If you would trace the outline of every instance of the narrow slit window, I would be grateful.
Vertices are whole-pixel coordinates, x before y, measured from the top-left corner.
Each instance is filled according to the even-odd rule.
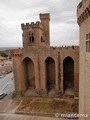
[[[89,34],[89,40],[90,38],[90,32]]]
[[[88,40],[88,34],[86,34],[86,40]]]

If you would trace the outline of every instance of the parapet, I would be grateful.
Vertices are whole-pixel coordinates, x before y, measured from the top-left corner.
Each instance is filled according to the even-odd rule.
[[[36,21],[36,23],[32,22],[30,24],[28,23],[24,24],[23,22],[21,25],[22,30],[26,30],[32,28],[38,28],[43,29],[43,25],[39,22],[41,21]]]
[[[12,53],[11,51],[12,56],[21,56],[22,54],[22,49],[14,49],[13,51],[12,49]]]
[[[79,46],[73,46],[75,45],[69,46],[63,46],[63,45],[59,47],[50,47],[51,49],[58,50],[79,50]]]
[[[81,1],[77,7],[77,21],[79,25],[90,16],[90,0],[83,0],[82,3]]]
[[[78,4],[77,9],[80,9],[82,6],[82,1]]]
[[[40,20],[45,19],[51,20],[50,19],[50,14],[48,13],[41,14],[40,12],[39,16]]]

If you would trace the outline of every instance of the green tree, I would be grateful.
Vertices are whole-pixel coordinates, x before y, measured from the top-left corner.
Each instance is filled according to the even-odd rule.
[[[4,57],[8,57],[8,55],[6,53],[2,52],[1,51],[1,56]]]

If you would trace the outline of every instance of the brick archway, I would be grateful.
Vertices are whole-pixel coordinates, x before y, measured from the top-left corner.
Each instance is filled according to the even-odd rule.
[[[68,91],[70,93],[71,90],[74,94],[74,60],[70,57],[66,57],[63,62],[63,87],[64,85],[63,89],[64,87],[64,92]]]
[[[26,57],[23,61],[24,66],[25,78],[26,83],[26,87],[32,89],[33,88],[34,90],[35,86],[35,75],[34,64],[32,60],[28,57]]]
[[[55,62],[53,58],[49,57],[45,60],[46,72],[46,84],[47,90],[48,92],[53,89],[55,89]]]

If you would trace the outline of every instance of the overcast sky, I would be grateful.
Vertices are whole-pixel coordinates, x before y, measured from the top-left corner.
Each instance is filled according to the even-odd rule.
[[[50,24],[50,34],[51,46],[71,45],[78,45],[79,43],[79,28],[77,24],[76,15],[76,10],[77,6],[81,0],[0,0],[0,47],[21,47],[22,45],[22,36],[21,23],[31,22],[35,21],[34,22],[39,20],[39,13],[50,13],[50,19],[51,17]]]

